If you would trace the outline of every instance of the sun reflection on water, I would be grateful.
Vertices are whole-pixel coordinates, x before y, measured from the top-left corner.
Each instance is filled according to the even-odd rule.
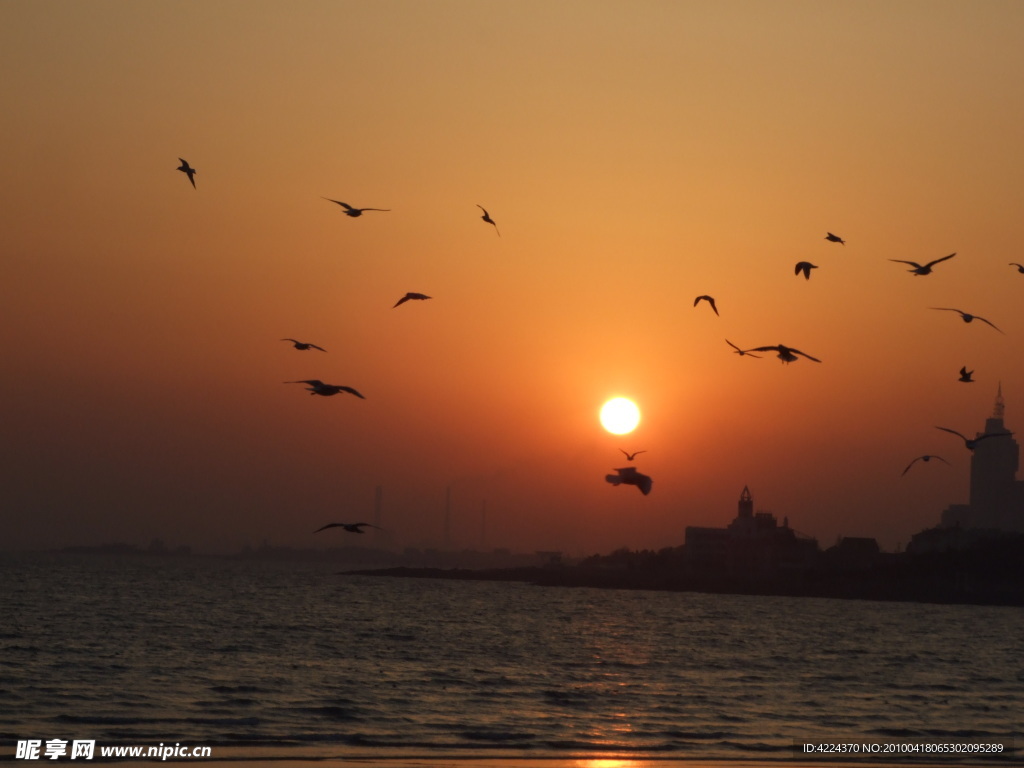
[[[597,759],[583,759],[574,761],[573,765],[577,768],[641,768],[642,762],[628,759],[604,758]]]

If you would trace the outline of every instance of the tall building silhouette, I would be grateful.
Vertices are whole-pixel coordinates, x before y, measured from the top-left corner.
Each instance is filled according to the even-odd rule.
[[[952,504],[942,512],[941,527],[954,527],[1024,532],[1024,481],[1016,480],[1016,473],[1019,466],[1019,445],[1004,424],[1005,404],[999,385],[992,415],[986,420],[984,431],[977,433],[976,437],[986,434],[1006,435],[987,438],[977,443],[972,453],[970,473],[970,489],[969,504]]]

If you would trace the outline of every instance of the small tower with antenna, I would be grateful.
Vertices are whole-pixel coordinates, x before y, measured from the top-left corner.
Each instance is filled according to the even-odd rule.
[[[378,485],[375,488],[374,513],[374,524],[378,529],[382,527],[382,486]]]
[[[451,545],[451,489],[449,485],[446,489],[446,495],[443,536],[444,545],[445,549],[450,549]]]
[[[742,519],[746,518],[749,519],[753,518],[753,503],[752,496],[747,485],[745,485],[742,491],[738,504],[738,512],[737,517]]]

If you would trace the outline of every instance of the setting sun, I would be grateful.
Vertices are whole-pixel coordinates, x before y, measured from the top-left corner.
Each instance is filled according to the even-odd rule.
[[[640,411],[635,403],[625,397],[616,397],[606,402],[602,407],[600,413],[600,420],[603,427],[609,432],[615,434],[626,434],[632,432],[637,426],[640,420]]]
[[[15,706],[0,713],[0,752],[23,760],[204,761],[206,768],[321,768],[354,757],[370,768],[805,768],[841,765],[840,756],[901,768],[912,759],[964,768],[1024,767],[1024,568],[1024,250],[1021,243],[1024,98],[1007,98],[1004,83],[1024,82],[1024,0],[437,1],[117,0],[54,3],[0,0],[4,156],[0,341],[8,374],[0,384],[4,468],[0,498],[0,595],[17,585],[16,620],[3,623],[3,654],[27,673],[1,676]],[[142,615],[124,616],[127,593]]]

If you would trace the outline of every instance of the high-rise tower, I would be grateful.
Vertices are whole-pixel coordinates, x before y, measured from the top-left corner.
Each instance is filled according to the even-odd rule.
[[[984,432],[977,433],[976,438],[986,434],[1000,435],[979,441],[972,452],[970,474],[970,503],[949,506],[942,514],[942,525],[1014,531],[1024,531],[1024,483],[1015,479],[1019,463],[1019,445],[1004,424],[1005,405],[1000,385],[998,389],[992,415],[986,420]]]
[[[972,455],[970,481],[970,506],[994,523],[1004,515],[1006,504],[1011,501],[1016,472],[1019,465],[1019,446],[1003,423],[1005,408],[1000,385],[998,389],[992,416],[986,420],[984,434],[1007,435],[1003,437],[987,438],[977,443]],[[996,525],[986,525],[982,527],[1000,527]]]

